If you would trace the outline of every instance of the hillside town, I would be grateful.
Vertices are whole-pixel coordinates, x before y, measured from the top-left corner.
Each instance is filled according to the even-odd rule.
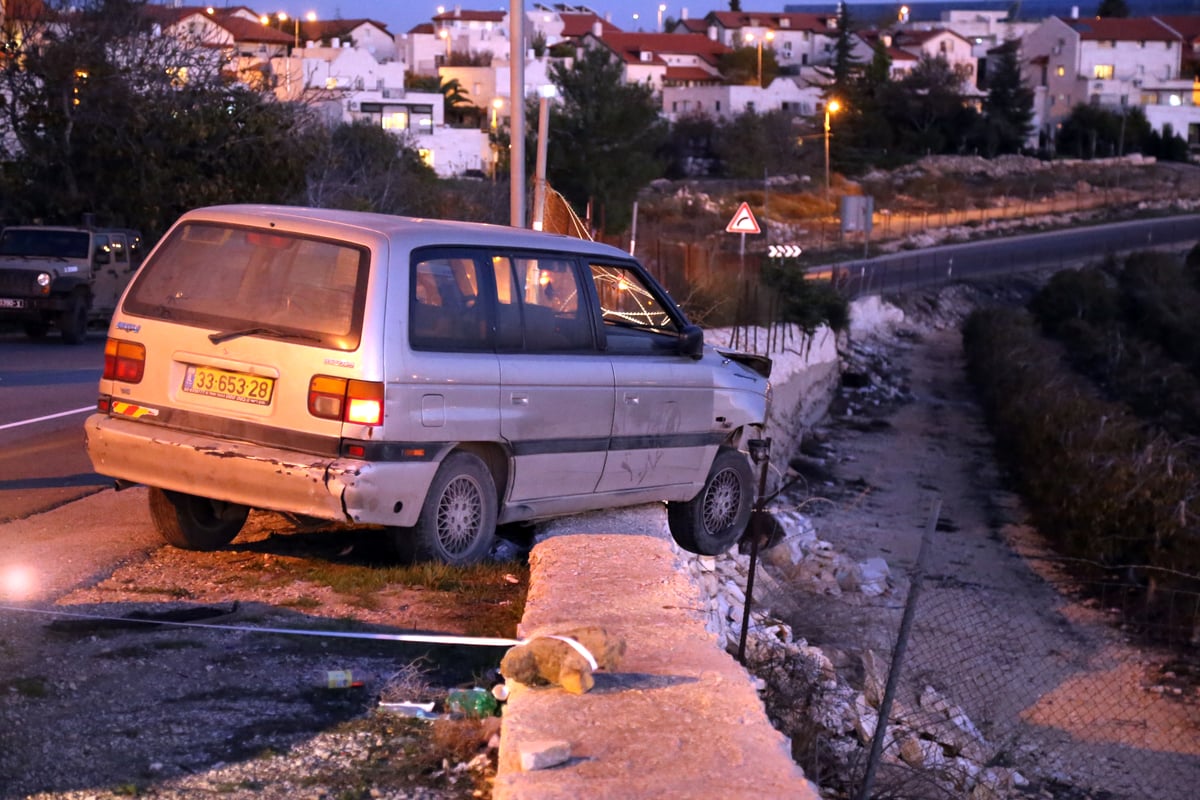
[[[508,12],[445,6],[427,22],[397,33],[375,19],[293,18],[282,12],[266,14],[246,6],[193,6],[173,3],[143,7],[161,33],[201,47],[230,80],[273,91],[281,101],[301,101],[319,109],[329,123],[367,120],[389,131],[410,135],[423,160],[442,177],[493,173],[499,155],[492,133],[508,124],[513,108],[513,52],[522,52],[520,70],[525,102],[553,93],[550,66],[577,58],[581,48],[604,50],[623,67],[623,80],[652,87],[667,121],[697,115],[726,120],[747,112],[783,111],[806,121],[829,119],[831,66],[846,43],[853,61],[869,64],[878,52],[886,55],[890,77],[898,80],[924,59],[943,59],[963,80],[964,101],[980,106],[987,97],[989,68],[1006,48],[1016,47],[1023,81],[1034,94],[1028,150],[1052,148],[1056,133],[1073,108],[1083,103],[1119,112],[1138,107],[1155,133],[1184,138],[1194,159],[1200,152],[1200,14],[1099,17],[1080,7],[1039,19],[1016,15],[1020,2],[1004,10],[974,10],[971,4],[952,10],[940,2],[935,20],[898,5],[893,20],[883,26],[864,13],[861,24],[843,38],[837,11],[752,10],[667,13],[662,3],[653,30],[628,31],[585,5],[528,3],[521,26],[522,48],[512,48],[513,22]],[[60,16],[39,0],[0,0],[0,26],[28,37],[52,35]],[[722,70],[723,59],[738,50],[752,50],[758,67],[749,75]],[[448,114],[447,94],[427,86],[456,87],[458,113]]]

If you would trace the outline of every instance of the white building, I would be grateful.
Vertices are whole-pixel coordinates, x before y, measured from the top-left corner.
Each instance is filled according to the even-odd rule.
[[[1040,102],[1035,108],[1035,126],[1050,139],[1077,104],[1085,103],[1116,110],[1136,105],[1142,107],[1151,126],[1161,134],[1166,123],[1195,146],[1200,144],[1200,88],[1193,77],[1184,73],[1185,65],[1194,72],[1200,25],[1200,17],[1176,17],[1174,27],[1157,18],[1094,18],[1082,19],[1051,17],[1021,40],[1021,61],[1026,82],[1037,90]],[[1190,40],[1181,28],[1189,29]]]

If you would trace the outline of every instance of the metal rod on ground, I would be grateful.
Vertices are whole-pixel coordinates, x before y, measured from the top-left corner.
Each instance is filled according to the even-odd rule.
[[[758,492],[750,524],[751,546],[742,622],[737,657],[739,663],[745,666],[745,649],[753,598],[754,579],[757,566],[757,559],[761,536],[761,521],[766,501],[766,488],[768,473],[771,438],[750,440],[749,445],[752,459],[760,466],[760,474]]]
[[[876,769],[880,759],[888,720],[899,678],[918,599],[923,583],[926,564],[931,547],[931,541],[940,513],[941,497],[935,499],[922,539],[906,602],[884,693],[878,713],[878,719],[863,781],[856,800],[869,800]]]

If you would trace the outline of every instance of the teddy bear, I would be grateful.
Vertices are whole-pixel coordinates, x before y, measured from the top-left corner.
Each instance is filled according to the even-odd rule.
[[[528,685],[555,684],[574,694],[583,694],[594,686],[594,669],[615,670],[625,652],[625,641],[598,626],[586,626],[569,629],[549,629],[535,633],[507,651],[501,661],[500,672],[506,678]],[[593,659],[594,664],[567,639],[581,645]]]

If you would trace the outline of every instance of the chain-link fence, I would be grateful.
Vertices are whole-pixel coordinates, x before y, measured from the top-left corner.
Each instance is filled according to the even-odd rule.
[[[1080,584],[1061,561],[1043,551],[1021,553],[1020,591],[1014,591],[1012,581],[962,580],[951,565],[931,555],[949,530],[931,524],[923,537],[921,553],[908,576],[907,598],[888,594],[847,603],[844,598],[809,596],[794,604],[790,620],[797,635],[818,646],[850,681],[855,699],[843,701],[844,719],[830,719],[838,705],[813,696],[830,690],[816,680],[805,695],[782,701],[815,709],[821,723],[792,731],[795,758],[811,778],[856,798],[1011,798],[1026,797],[1121,800],[1191,800],[1200,785],[1200,647],[1196,641],[1179,641],[1161,648],[1151,643],[1153,623],[1127,624],[1117,603],[1134,589],[1123,580]],[[1164,602],[1181,612],[1190,611],[1200,637],[1200,592],[1176,591]],[[875,640],[864,631],[890,631]]]

